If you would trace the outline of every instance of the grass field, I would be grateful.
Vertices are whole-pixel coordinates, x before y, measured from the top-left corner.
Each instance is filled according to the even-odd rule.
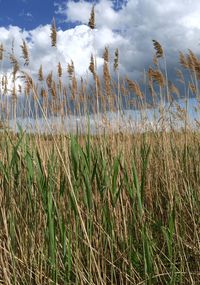
[[[198,87],[200,75],[199,70],[200,62],[197,56],[190,50],[187,55],[180,53],[179,61],[188,74],[187,82],[181,69],[177,71],[177,75],[186,92],[180,96],[180,91],[173,82],[168,81],[165,56],[162,46],[154,40],[155,55],[154,68],[150,67],[146,74],[145,89],[132,79],[120,77],[119,60],[119,50],[115,51],[114,65],[115,81],[111,76],[111,63],[109,57],[109,50],[105,47],[104,56],[103,77],[98,76],[93,55],[89,67],[93,82],[88,83],[82,79],[78,80],[73,63],[68,64],[67,71],[70,85],[64,85],[63,68],[59,62],[57,72],[45,74],[40,66],[37,79],[20,65],[14,54],[9,54],[10,62],[13,69],[11,91],[8,87],[8,77],[2,68],[1,76],[0,101],[2,124],[0,139],[0,284],[11,285],[48,284],[141,285],[173,285],[200,284],[200,145],[199,120],[195,119],[196,128],[191,127],[188,115],[188,100],[192,93],[199,103],[199,94]],[[123,109],[139,109],[142,126],[149,120],[145,115],[147,109],[158,109],[154,123],[154,127],[131,133],[119,127],[117,118],[115,132],[109,124],[107,112],[115,112],[119,120]],[[85,115],[88,119],[88,127],[85,133],[68,133],[62,132],[55,134],[49,132],[48,118],[59,118],[64,122],[69,115],[78,116]],[[36,132],[28,133],[18,125],[18,102],[21,95],[25,99],[20,101],[20,107],[24,117],[31,116],[36,122],[42,117],[47,124],[47,132]],[[105,132],[98,132],[91,134],[89,119],[90,113],[103,115]],[[23,41],[22,48],[25,65],[29,65],[28,47]],[[56,48],[56,27],[53,21],[51,38],[53,48]],[[15,123],[14,131],[5,127],[11,118]],[[0,61],[3,62],[5,53],[3,45],[0,45]],[[92,31],[94,27],[94,11],[92,11],[89,25]],[[184,98],[184,106],[180,107],[175,99]],[[23,85],[17,86],[18,75],[23,79]],[[198,103],[194,111],[198,116],[199,108]],[[160,61],[164,64],[164,69],[160,69]],[[181,124],[181,128],[177,128],[177,122]]]
[[[1,275],[3,284],[198,284],[200,268],[199,214],[200,202],[199,188],[200,182],[200,137],[199,133],[166,132],[129,135],[107,135],[98,137],[84,136],[59,136],[49,137],[30,135],[21,132],[17,135],[2,133],[1,140],[0,186],[1,190],[1,261]]]

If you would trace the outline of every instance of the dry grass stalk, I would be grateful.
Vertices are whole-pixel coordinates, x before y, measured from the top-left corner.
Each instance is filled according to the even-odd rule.
[[[179,52],[179,61],[182,67],[185,67],[183,68],[187,69],[195,75],[195,79],[196,79],[200,80],[200,61],[198,57],[189,49],[189,53],[185,56],[182,52]]]
[[[34,89],[35,89],[34,84],[34,82],[30,75],[25,72],[22,71],[22,75],[21,78],[24,79],[25,83],[25,95],[29,96],[30,95],[30,91]]]
[[[79,98],[82,103],[84,100],[84,99],[86,92],[86,87],[84,83],[82,76],[81,79],[80,83]]]
[[[180,107],[178,104],[175,104],[176,108],[176,115],[180,120],[185,121],[187,116],[187,113],[185,109]]]
[[[14,54],[12,54],[14,53],[10,54],[10,62],[13,66],[13,73],[12,71],[13,77],[13,83],[15,81],[17,72],[18,72],[20,67],[19,64],[19,63]]]
[[[114,65],[113,64],[114,71],[118,70],[119,66],[119,50],[117,49],[115,50]]]
[[[53,73],[51,72],[47,75],[46,79],[46,83],[49,89],[51,89],[52,85],[53,77]]]
[[[177,78],[178,76],[178,81],[183,84],[185,83],[185,81],[183,73],[180,69],[177,69],[176,72]]]
[[[42,65],[41,64],[38,72],[38,79],[39,81],[43,81],[44,80],[43,71]]]
[[[54,80],[53,79],[51,86],[51,93],[52,97],[55,97],[53,98],[57,97],[57,95],[56,84]]]
[[[96,78],[95,65],[94,61],[94,57],[92,53],[91,56],[89,68],[90,72],[93,74],[94,80]]]
[[[127,88],[126,87],[125,81],[124,78],[120,87],[121,94],[125,97],[127,97],[129,94],[129,92]]]
[[[25,61],[24,65],[29,65],[29,54],[27,45],[24,39],[23,42],[21,46],[23,55],[23,57]]]
[[[157,82],[160,87],[163,88],[165,84],[165,79],[163,73],[159,70],[154,70],[150,67],[148,71],[149,82],[152,84],[153,82]]]
[[[8,92],[8,80],[7,75],[4,75],[2,78],[2,82],[3,94],[7,94]]]
[[[55,18],[53,18],[51,29],[51,37],[50,35],[51,39],[51,43],[52,47],[56,47],[57,41],[57,32]]]
[[[191,71],[193,71],[196,75],[199,80],[200,78],[200,61],[198,57],[190,50],[189,49],[189,53],[187,57],[188,61],[188,65]]]
[[[43,99],[44,98],[48,96],[48,95],[47,91],[43,88],[41,88],[40,95]]]
[[[11,91],[12,95],[11,93],[13,99],[16,99],[17,97],[17,93],[15,83],[12,88],[12,93]]]
[[[107,47],[106,46],[104,50],[103,57],[104,61],[109,62],[109,51]]]
[[[91,10],[90,17],[88,24],[89,27],[93,30],[95,27],[95,14],[94,5],[93,5]]]
[[[58,72],[57,70],[58,74],[58,77],[61,78],[62,76],[62,67],[60,61],[58,64]]]
[[[154,40],[153,41],[154,49],[156,50],[156,54],[157,58],[162,58],[164,56],[164,52],[162,47],[160,43],[158,41]]]
[[[191,68],[195,66],[198,66],[199,64],[199,60],[195,54],[189,49],[189,54],[187,55],[188,63],[189,67]]]
[[[3,45],[1,42],[0,49],[0,61],[4,60],[3,59],[3,54],[4,50]]]
[[[189,82],[189,86],[188,84],[189,88],[193,94],[197,94],[197,89],[195,85],[193,83]]]
[[[111,78],[108,65],[108,62],[104,61],[103,69],[103,73],[105,86],[105,90],[106,96],[110,97],[112,94],[111,82]]]
[[[74,74],[72,78],[71,87],[70,85],[71,95],[71,99],[74,100],[76,99],[78,91],[78,87],[77,80],[75,74]]]
[[[156,55],[154,55],[153,60],[154,65],[157,67],[158,67],[158,59]]]
[[[178,98],[180,97],[180,93],[177,87],[170,81],[169,82],[169,90],[171,94],[175,94]]]
[[[71,59],[71,64],[68,63],[67,69],[69,76],[69,77],[71,80],[74,74],[74,70],[75,72],[74,68],[74,64],[72,60]]]
[[[182,52],[179,52],[179,61],[182,67],[187,68],[185,69],[189,68],[189,66],[187,60]]]
[[[97,74],[96,79],[98,91],[99,96],[101,96],[102,95],[101,90],[101,81],[98,75]]]
[[[131,80],[130,80],[127,76],[126,81],[130,90],[134,92],[136,96],[140,98],[141,99],[144,97],[142,92],[139,86],[135,81]]]

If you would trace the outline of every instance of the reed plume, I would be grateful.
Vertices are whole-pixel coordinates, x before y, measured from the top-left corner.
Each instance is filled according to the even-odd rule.
[[[46,83],[48,88],[51,89],[53,80],[53,75],[51,71],[47,76],[46,79]]]
[[[186,58],[182,52],[179,52],[179,61],[182,67],[186,68],[185,69],[189,68],[189,66]]]
[[[59,61],[58,65],[57,69],[58,67],[57,73],[58,71],[58,77],[61,78],[62,76],[62,67],[60,62]]]
[[[19,64],[18,60],[17,59],[13,53],[11,54],[10,55],[10,62],[13,66],[13,73],[12,71],[13,77],[13,82],[15,81],[17,72],[18,72],[20,67]]]
[[[80,85],[80,89],[79,94],[80,101],[83,101],[86,93],[86,86],[85,86],[83,78],[81,77]]]
[[[75,74],[74,74],[72,78],[71,87],[70,88],[71,92],[71,96],[72,100],[75,100],[76,96],[78,92],[78,87],[77,80]]]
[[[57,95],[56,84],[54,80],[52,80],[51,87],[51,94],[53,98],[54,96],[54,99]]]
[[[193,94],[197,94],[197,89],[195,85],[193,83],[189,82],[189,86],[188,84],[189,88]]]
[[[118,71],[119,61],[119,51],[117,48],[115,51],[114,63],[113,67],[115,72],[117,69]]]
[[[43,99],[44,98],[48,96],[48,95],[47,91],[43,88],[41,88],[40,95]]]
[[[7,75],[3,75],[5,76],[2,76],[2,82],[3,94],[7,94],[8,92],[8,80]]]
[[[52,47],[56,47],[57,41],[57,32],[55,18],[53,18],[51,29],[51,37],[50,35],[51,39],[51,43]]]
[[[44,80],[43,71],[42,65],[41,64],[38,72],[38,79],[39,81],[43,81]]]
[[[108,97],[110,97],[112,95],[111,82],[111,77],[108,65],[108,62],[105,60],[104,59],[103,72],[104,79],[105,85],[105,92]]]
[[[106,46],[104,50],[103,57],[104,61],[109,62],[109,51],[107,47]]]
[[[96,74],[95,69],[94,58],[92,54],[91,56],[89,68],[90,72],[94,75],[93,76],[95,80]]]
[[[23,55],[23,57],[25,61],[24,65],[29,65],[29,54],[27,45],[24,39],[23,42],[21,46]]]
[[[164,56],[164,52],[162,47],[160,43],[158,41],[154,40],[152,40],[153,42],[154,49],[156,50],[156,54],[157,58],[162,58]]]
[[[91,10],[90,17],[88,24],[89,27],[93,30],[95,27],[95,12],[94,5],[93,5]]]
[[[67,69],[68,73],[70,79],[72,79],[72,77],[74,73],[74,64],[72,60],[71,59],[71,64],[68,63]]]
[[[200,61],[198,57],[189,49],[189,54],[187,56],[188,65],[191,71],[195,73],[198,79],[200,80]]]
[[[173,82],[169,81],[169,85],[168,83],[170,93],[173,94],[174,94],[179,98],[180,97],[180,93],[178,88],[175,86]]]
[[[21,74],[22,72],[22,76],[19,77],[23,79],[24,79],[25,83],[25,88],[24,92],[25,90],[25,95],[28,95],[26,96],[30,95],[31,88],[33,91],[33,89],[35,90],[34,82],[31,76],[26,72],[22,71]]]
[[[134,82],[136,81],[131,80],[127,77],[126,76],[126,81],[130,90],[134,92],[136,96],[140,98],[141,99],[144,97],[142,92],[138,84],[139,83]]]
[[[178,80],[179,82],[184,84],[185,82],[184,76],[182,71],[179,69],[176,70],[176,74],[178,78]]]
[[[4,60],[3,59],[3,54],[4,50],[3,45],[1,42],[0,49],[0,61]]]
[[[148,73],[149,78],[149,82],[154,83],[152,82],[157,82],[160,87],[163,88],[165,84],[165,79],[163,73],[159,70],[153,70],[150,66]]]

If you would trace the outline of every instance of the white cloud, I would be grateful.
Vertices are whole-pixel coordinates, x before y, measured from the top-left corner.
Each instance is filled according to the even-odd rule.
[[[170,66],[178,61],[178,50],[186,51],[189,48],[199,55],[200,51],[199,43],[200,27],[200,22],[199,18],[200,10],[200,0],[138,0],[120,1],[122,4],[119,10],[113,9],[114,1],[104,0],[100,0],[95,6],[97,32],[95,38],[97,51],[102,52],[102,45],[108,45],[113,49],[118,47],[120,51],[121,67],[124,72],[137,76],[143,69],[151,63],[153,54],[152,39],[158,40],[163,46],[166,51],[168,64]],[[64,6],[57,4],[57,12],[65,16],[67,21],[76,22],[78,21],[87,25],[92,6],[92,2],[82,1],[77,2],[71,1],[67,1]]]
[[[113,55],[114,48],[119,48],[120,54],[121,72],[133,77],[138,77],[142,72],[144,68],[151,64],[153,52],[152,39],[158,40],[166,50],[168,65],[171,69],[178,60],[178,51],[190,48],[196,53],[200,54],[199,38],[200,32],[200,22],[199,18],[200,10],[200,0],[130,0],[125,4],[119,10],[113,9],[113,1],[101,0],[95,5],[96,17],[96,31],[91,31],[86,25],[89,19],[92,3],[84,1],[75,2],[71,1],[67,1],[64,5],[54,3],[58,14],[62,14],[66,21],[76,22],[78,21],[82,24],[70,30],[59,30],[57,48],[51,47],[50,32],[50,25],[39,26],[35,29],[30,31],[26,31],[14,26],[0,28],[0,41],[5,45],[7,50],[11,50],[12,41],[14,40],[15,44],[15,51],[18,58],[23,62],[21,50],[20,46],[23,39],[28,39],[28,44],[31,55],[29,70],[36,75],[41,63],[47,74],[51,70],[55,70],[59,60],[66,72],[68,62],[73,60],[78,75],[84,75],[88,69],[91,53],[94,53],[94,46],[98,59],[98,66],[102,64],[102,55],[104,47],[108,45]],[[9,63],[4,63],[3,69],[10,69]]]
[[[46,72],[46,74],[52,70],[55,70],[58,63],[60,61],[65,69],[67,69],[67,64],[73,60],[77,74],[83,76],[88,70],[91,53],[95,54],[99,50],[103,51],[105,45],[111,45],[120,43],[122,39],[121,36],[114,33],[108,28],[103,28],[100,30],[91,31],[89,27],[85,25],[80,25],[72,29],[66,30],[59,30],[57,33],[57,47],[51,47],[51,38],[50,40],[51,28],[50,24],[44,26],[40,26],[33,30],[27,31],[23,30],[18,27],[11,26],[7,28],[1,27],[0,30],[0,43],[2,42],[7,52],[11,52],[11,48],[13,43],[16,57],[17,57],[23,66],[22,51],[20,47],[23,39],[27,40],[27,43],[30,54],[30,64],[29,68],[33,74],[36,74],[41,64]],[[8,61],[4,62],[4,67],[10,68]],[[97,60],[100,66],[102,61],[100,57]]]

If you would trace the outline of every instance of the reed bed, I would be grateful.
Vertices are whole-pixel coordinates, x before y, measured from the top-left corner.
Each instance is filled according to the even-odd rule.
[[[0,137],[0,284],[12,285],[31,284],[96,284],[146,285],[161,284],[172,285],[199,284],[200,276],[200,169],[200,139],[198,114],[200,66],[199,58],[190,50],[186,55],[181,52],[179,60],[182,69],[177,70],[177,76],[182,86],[181,90],[172,82],[168,80],[166,59],[163,47],[154,39],[155,56],[152,65],[145,74],[145,81],[141,83],[127,77],[120,78],[120,51],[115,50],[113,64],[110,59],[109,49],[105,47],[104,55],[103,78],[98,73],[95,55],[91,55],[91,60],[88,66],[93,82],[81,78],[77,78],[74,63],[70,62],[64,69],[62,63],[58,63],[56,72],[51,70],[46,76],[41,65],[38,70],[38,79],[34,78],[28,70],[29,62],[29,50],[24,40],[21,47],[25,66],[21,67],[13,52],[9,56],[12,67],[12,88],[8,89],[8,75],[4,74],[2,69],[0,91],[1,99],[0,103],[2,127]],[[84,134],[77,130],[73,133],[61,131],[52,134],[48,118],[54,119],[59,118],[61,125],[67,121],[71,125],[70,118],[85,118],[87,128]],[[125,110],[131,108],[139,111],[142,130],[138,129],[133,133],[119,124]],[[28,133],[18,125],[18,116],[32,118],[37,122],[41,116],[46,123],[47,131]],[[194,95],[197,103],[194,110],[196,116],[193,129],[189,116],[189,98]],[[55,20],[53,20],[51,32],[52,48],[56,48],[57,37]],[[152,128],[144,128],[149,119],[146,112],[153,109],[154,119]],[[96,113],[97,133],[91,133],[90,117]],[[95,12],[93,7],[88,24],[92,32],[95,27]],[[114,113],[116,117],[115,128],[109,122],[109,113]],[[3,62],[6,52],[0,44],[0,61]],[[98,126],[99,115],[104,123],[103,131],[99,131]],[[8,128],[11,118],[15,123],[14,131]],[[17,86],[18,77],[23,80],[23,85]],[[183,98],[184,105],[177,103],[179,98]]]

